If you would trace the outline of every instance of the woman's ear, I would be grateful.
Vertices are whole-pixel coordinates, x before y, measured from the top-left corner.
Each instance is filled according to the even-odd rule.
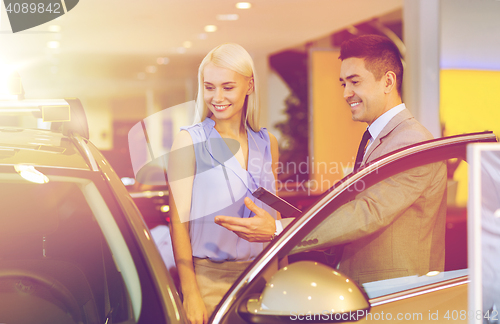
[[[252,93],[253,93],[254,89],[254,78],[252,78],[254,77],[250,78],[248,85],[248,89],[246,94],[249,95]]]
[[[387,94],[394,90],[396,86],[396,74],[392,71],[387,71],[385,75],[384,74],[385,82],[385,93]]]

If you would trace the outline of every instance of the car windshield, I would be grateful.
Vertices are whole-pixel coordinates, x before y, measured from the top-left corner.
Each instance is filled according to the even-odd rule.
[[[112,318],[114,323],[128,321],[134,313],[138,315],[141,307],[141,293],[138,275],[130,253],[111,213],[94,183],[87,179],[66,176],[52,175],[49,182],[40,184],[27,181],[15,172],[2,172],[0,176],[0,205],[2,209],[0,220],[0,238],[2,249],[0,253],[0,282],[1,286],[0,303],[9,307],[0,307],[0,318],[5,319],[11,318],[23,323],[36,322],[41,318],[52,323],[103,323],[105,318]]]

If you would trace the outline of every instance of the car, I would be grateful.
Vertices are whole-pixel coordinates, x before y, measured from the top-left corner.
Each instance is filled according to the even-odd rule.
[[[215,323],[292,323],[300,321],[317,322],[331,322],[385,320],[432,322],[440,321],[465,322],[477,315],[477,311],[468,308],[467,299],[468,274],[467,263],[467,244],[456,245],[453,240],[446,243],[446,253],[455,256],[445,261],[445,272],[432,272],[419,276],[403,276],[357,285],[337,271],[334,264],[324,255],[325,246],[321,246],[312,233],[323,226],[336,210],[353,199],[359,194],[387,178],[430,163],[462,164],[466,166],[466,153],[468,144],[497,142],[496,136],[491,131],[440,138],[412,145],[387,154],[344,178],[326,192],[286,228],[253,262],[225,296],[210,319]],[[466,212],[466,207],[456,207],[453,198],[447,198],[449,218],[458,218]],[[466,241],[465,231],[460,238],[461,242]],[[289,263],[284,267],[279,267],[287,258]],[[456,219],[448,224],[457,224],[462,221]]]
[[[0,233],[0,323],[188,323],[179,294],[142,216],[127,190],[107,160],[89,140],[87,123],[81,102],[75,99],[39,100],[0,100]],[[465,164],[467,144],[496,142],[496,136],[491,131],[443,138],[412,145],[382,157],[343,179],[319,198],[266,247],[229,290],[210,319],[209,323],[259,323],[332,322],[398,319],[425,322],[440,320],[462,320],[467,309],[467,268],[459,268],[436,274],[395,278],[359,285],[335,269],[307,236],[338,208],[358,194],[360,183],[366,189],[388,177],[425,164],[459,159]]]
[[[0,323],[186,323],[180,299],[142,216],[116,173],[96,147],[89,140],[89,132],[83,106],[78,99],[39,100],[35,99],[0,100],[0,232]]]

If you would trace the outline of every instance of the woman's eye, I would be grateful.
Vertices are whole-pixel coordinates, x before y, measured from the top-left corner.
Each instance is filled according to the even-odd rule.
[[[214,88],[209,86],[205,86],[205,89],[208,90],[213,90]]]
[[[224,90],[229,91],[233,89],[233,87],[225,87]]]

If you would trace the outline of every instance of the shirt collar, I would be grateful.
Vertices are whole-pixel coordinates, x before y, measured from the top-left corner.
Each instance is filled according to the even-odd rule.
[[[369,131],[371,136],[370,140],[370,144],[378,137],[381,132],[393,117],[395,116],[406,108],[404,103],[402,103],[392,108],[386,112],[378,118],[367,128]]]

